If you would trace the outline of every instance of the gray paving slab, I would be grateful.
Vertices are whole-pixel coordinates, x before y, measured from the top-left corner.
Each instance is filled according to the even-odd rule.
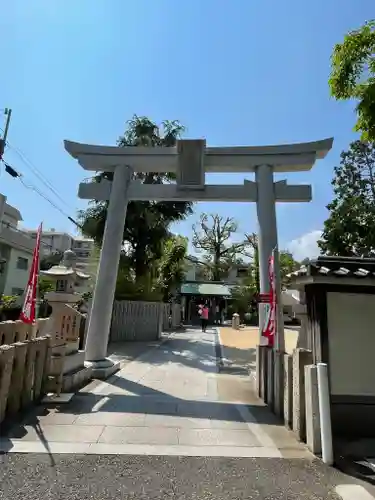
[[[108,426],[104,428],[98,442],[102,443],[125,444],[127,443],[132,444],[164,445],[176,445],[179,443],[178,434],[178,428],[168,427],[122,427]]]
[[[232,404],[226,404],[222,402],[209,402],[181,401],[177,407],[177,413],[185,416],[189,416],[199,418],[205,418],[238,421],[243,421],[236,406]]]
[[[16,427],[8,434],[8,438],[22,439],[24,441],[61,442],[86,443],[97,442],[104,429],[104,426],[90,425],[44,425],[42,426],[20,426]]]
[[[49,412],[51,413],[44,415],[33,414],[24,418],[22,425],[34,425],[37,423],[41,425],[72,425],[77,419],[77,415],[72,413],[62,413],[54,411]]]
[[[234,446],[238,447],[245,446],[261,446],[261,443],[256,439],[255,435],[248,430],[229,429],[180,429],[179,436],[179,444],[193,446]]]
[[[211,428],[213,420],[209,419],[193,418],[176,415],[158,415],[150,414],[145,416],[145,425],[151,427],[167,427],[190,428]]]
[[[76,416],[75,425],[92,425],[115,426],[121,426],[125,427],[132,426],[145,426],[146,415],[142,413],[114,412],[97,411],[99,412],[84,414],[77,417]]]

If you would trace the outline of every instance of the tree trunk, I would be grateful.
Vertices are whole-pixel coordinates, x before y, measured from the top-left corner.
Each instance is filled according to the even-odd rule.
[[[220,281],[221,277],[220,261],[220,257],[221,257],[220,253],[216,253],[214,259],[213,279],[213,281]]]

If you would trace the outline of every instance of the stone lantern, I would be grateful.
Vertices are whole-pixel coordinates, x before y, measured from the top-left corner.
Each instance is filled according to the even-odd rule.
[[[85,281],[91,277],[81,272],[76,269],[76,254],[71,250],[66,250],[63,255],[63,258],[61,263],[52,267],[46,271],[40,271],[40,274],[47,276],[55,283],[55,289],[47,294],[46,297],[51,304],[55,301],[58,302],[64,301],[64,303],[75,303],[79,300],[79,296],[75,292],[75,285]]]
[[[53,349],[50,371],[51,378],[50,390],[57,393],[70,391],[85,383],[91,376],[91,369],[84,366],[85,351],[79,350],[80,334],[80,328],[82,316],[73,306],[80,300],[81,296],[75,292],[75,287],[91,277],[76,269],[76,256],[74,252],[66,249],[61,263],[45,271],[40,271],[40,275],[47,276],[54,284],[54,289],[45,296],[52,308],[50,329],[52,337]]]

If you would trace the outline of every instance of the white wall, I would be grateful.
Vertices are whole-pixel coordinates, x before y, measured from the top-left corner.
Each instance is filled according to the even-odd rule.
[[[10,253],[10,258],[7,267],[7,271],[4,292],[5,295],[13,295],[13,289],[16,288],[24,290],[26,287],[29,275],[29,273],[32,261],[32,253],[13,248]],[[28,259],[28,265],[27,270],[18,269],[17,266],[18,257],[22,257]]]
[[[375,296],[366,294],[351,294],[328,292],[327,298],[328,339],[329,349],[329,364],[331,388],[332,395],[338,395],[375,396]]]

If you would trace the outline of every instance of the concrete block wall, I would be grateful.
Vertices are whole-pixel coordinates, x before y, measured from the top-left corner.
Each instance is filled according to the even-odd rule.
[[[284,413],[283,407],[284,391],[284,360],[283,358],[284,354],[276,351],[270,347],[257,345],[256,354],[257,363],[256,370],[256,380],[257,394],[270,408],[273,411],[282,418]]]
[[[11,345],[6,345],[0,346],[0,424],[6,416],[12,416],[33,402],[38,400],[42,396],[45,379],[47,374],[48,360],[50,353],[50,337],[36,337],[36,338],[21,342],[17,342]]]
[[[306,442],[309,449],[315,454],[320,454],[322,450],[321,449],[320,417],[319,410],[318,384],[317,375],[317,365],[307,365],[305,368],[305,394],[306,416]]]
[[[163,328],[163,319],[165,315],[165,304],[158,302],[126,301],[115,301],[113,307],[110,340],[111,342],[126,341],[147,341],[159,339]]]
[[[284,354],[284,364],[283,371],[284,381],[283,379],[284,387],[284,398],[283,402],[284,418],[284,423],[287,428],[292,428],[293,416],[293,359],[292,355]]]
[[[275,414],[281,418],[283,418],[284,412],[284,353],[276,351],[274,353],[274,410]]]
[[[42,318],[37,320],[36,327],[26,324],[19,320],[15,321],[8,321],[0,322],[0,345],[10,345],[16,342],[22,342],[37,337],[44,336],[49,333],[49,318]]]
[[[305,393],[305,366],[312,364],[312,352],[306,349],[298,348],[293,351],[293,410],[292,427],[299,440],[304,441],[306,440],[306,416]]]
[[[272,411],[274,410],[275,391],[274,382],[274,350],[271,348],[267,348],[266,352],[267,374],[267,395],[266,400],[267,404]]]
[[[13,346],[3,345],[5,346],[0,346],[0,424],[5,416],[7,401],[8,396],[11,382],[14,353],[15,350]]]
[[[295,349],[292,355],[277,352],[265,346],[257,346],[257,394],[270,408],[275,414],[284,419],[285,426],[293,430],[299,440],[306,442],[310,450],[315,454],[321,453],[318,390],[317,381],[317,368],[312,363],[312,353],[309,349],[301,348]]]

